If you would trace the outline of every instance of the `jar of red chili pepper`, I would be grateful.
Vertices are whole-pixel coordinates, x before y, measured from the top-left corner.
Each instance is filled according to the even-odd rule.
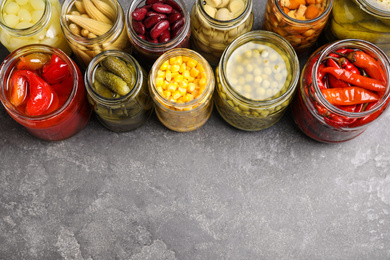
[[[291,43],[297,53],[302,53],[308,50],[314,45],[326,24],[333,5],[333,0],[269,0],[267,1],[264,25],[264,29],[280,34],[284,38]]]
[[[390,64],[389,58],[376,46],[368,42],[360,40],[342,40],[324,46],[313,53],[305,65],[301,74],[299,90],[291,106],[292,114],[296,123],[305,134],[318,141],[328,143],[334,143],[347,141],[356,137],[362,133],[387,109],[390,98],[390,86],[389,82]]]
[[[29,45],[16,50],[9,55],[3,62],[0,69],[0,99],[10,116],[23,126],[33,135],[41,139],[49,141],[63,140],[74,135],[84,128],[90,117],[91,113],[91,109],[88,103],[82,75],[76,64],[61,50],[44,45]]]
[[[157,58],[167,51],[176,48],[189,48],[190,30],[190,17],[185,4],[182,0],[134,0],[131,4],[126,17],[126,21],[128,36],[133,47],[132,55],[137,59],[144,68],[150,69]]]

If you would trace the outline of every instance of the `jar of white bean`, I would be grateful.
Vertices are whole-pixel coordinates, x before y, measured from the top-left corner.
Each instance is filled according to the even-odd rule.
[[[65,38],[61,29],[60,18],[60,14],[61,6],[59,0],[0,0],[0,26],[2,30],[0,30],[0,42],[11,52],[23,46],[31,44],[42,44],[51,46],[60,49],[70,56],[72,52]]]
[[[242,35],[235,40],[226,48],[216,69],[217,88],[216,89],[215,99],[216,107],[222,117],[230,124],[239,129],[249,131],[255,131],[270,127],[278,121],[283,115],[287,107],[290,103],[294,95],[299,76],[299,63],[297,55],[290,43],[280,36],[274,33],[266,31],[252,31]]]
[[[209,61],[211,65],[216,66],[224,50],[234,39],[243,34],[252,30],[253,23],[252,0],[196,0],[191,11],[191,42],[192,48],[198,52]]]

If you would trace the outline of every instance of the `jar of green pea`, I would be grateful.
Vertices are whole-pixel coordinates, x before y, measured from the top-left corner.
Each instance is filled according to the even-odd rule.
[[[239,37],[235,40],[226,48],[216,69],[217,88],[216,89],[215,99],[216,107],[222,117],[230,124],[239,129],[249,131],[255,131],[267,128],[276,123],[283,115],[294,95],[299,76],[299,62],[296,53],[291,45],[282,37],[274,33],[266,31],[251,31]]]

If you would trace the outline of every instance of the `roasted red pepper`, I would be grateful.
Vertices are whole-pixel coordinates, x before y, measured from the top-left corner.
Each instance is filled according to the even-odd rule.
[[[353,105],[372,102],[379,100],[379,96],[376,94],[366,89],[357,87],[347,87],[345,88],[341,88],[325,89],[321,90],[322,93],[326,100],[333,105],[341,105],[339,106],[348,105]]]
[[[383,83],[375,79],[366,77],[363,76],[355,73],[353,73],[347,70],[328,67],[327,67],[322,70],[323,73],[329,73],[337,78],[347,82],[355,86],[356,86],[370,90],[375,91],[383,91],[387,88],[386,87]]]
[[[27,91],[27,82],[26,78],[22,76],[19,72],[20,71],[16,71],[13,75],[11,79],[10,89],[10,102],[16,107],[21,105],[26,101]]]
[[[42,76],[47,82],[51,84],[55,84],[60,82],[65,78],[69,76],[70,76],[69,67],[68,69],[68,64],[58,57],[57,55],[53,54],[50,63],[45,64],[42,69]]]

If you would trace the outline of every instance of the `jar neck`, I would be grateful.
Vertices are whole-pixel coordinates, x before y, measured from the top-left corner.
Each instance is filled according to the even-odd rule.
[[[89,64],[84,76],[85,86],[89,95],[97,102],[100,104],[111,105],[118,105],[134,97],[136,97],[141,90],[141,87],[145,76],[144,72],[138,62],[130,55],[121,51],[115,50],[108,50],[110,51],[105,51],[94,57]],[[124,60],[128,63],[135,68],[136,75],[135,82],[133,87],[128,94],[119,98],[106,98],[97,93],[93,86],[95,75],[96,70],[103,59],[109,56],[113,56],[118,57]]]
[[[280,0],[272,0],[275,4],[278,9],[278,11],[282,14],[285,19],[293,22],[299,24],[306,24],[304,25],[315,23],[324,19],[328,19],[327,18],[332,9],[333,5],[333,0],[325,0],[323,1],[327,1],[327,5],[323,12],[317,17],[313,19],[303,20],[294,19],[284,12],[282,7],[280,6],[279,1]]]
[[[386,10],[380,8],[380,6],[377,6],[373,4],[371,4],[365,0],[355,0],[355,3],[359,5],[361,9],[365,11],[367,13],[380,19],[389,19],[390,21],[390,9]],[[389,9],[390,8],[390,4],[388,4]]]
[[[239,16],[231,20],[228,20],[224,21],[218,20],[208,15],[204,9],[203,4],[204,0],[196,0],[195,4],[197,8],[198,12],[200,12],[202,18],[212,27],[218,29],[224,29],[229,28],[233,26],[236,26],[246,21],[251,14],[252,12],[252,0],[245,0],[246,4],[245,9]]]
[[[8,0],[3,0],[0,5],[2,12],[0,12],[0,27],[13,36],[22,36],[29,37],[34,35],[40,32],[49,22],[51,18],[52,11],[51,7],[52,8],[51,4],[49,0],[43,0],[45,5],[43,14],[41,18],[33,25],[30,27],[19,29],[9,27],[6,23],[4,19],[4,15],[3,10],[5,10],[5,6]]]
[[[128,12],[126,18],[126,24],[127,28],[132,40],[134,41],[137,46],[142,46],[143,49],[148,50],[152,52],[162,52],[168,49],[173,49],[178,45],[182,43],[187,36],[190,29],[190,16],[186,8],[185,3],[181,0],[174,0],[180,7],[185,21],[182,29],[180,33],[173,39],[165,43],[154,43],[144,40],[137,35],[133,28],[132,12],[140,5],[140,3],[146,0],[134,0],[129,7]]]
[[[78,88],[84,86],[79,86],[79,82],[82,82],[81,74],[78,73],[78,69],[75,64],[64,52],[59,49],[48,46],[47,45],[33,44],[16,50],[6,57],[1,66],[0,72],[1,86],[1,90],[0,94],[1,100],[8,111],[10,111],[12,115],[17,115],[20,119],[37,120],[43,120],[51,118],[56,116],[62,113],[71,103],[75,97],[77,92]],[[11,77],[15,66],[21,57],[33,53],[45,53],[51,55],[55,54],[56,55],[67,64],[71,75],[73,79],[73,85],[72,90],[68,98],[62,107],[55,111],[51,113],[45,115],[33,117],[27,116],[19,111],[12,105],[8,99],[7,91],[10,84]]]
[[[109,42],[110,40],[118,38],[122,32],[124,28],[124,14],[123,9],[120,3],[116,0],[109,0],[112,4],[111,6],[114,10],[116,14],[116,19],[112,27],[106,33],[101,35],[94,38],[88,38],[75,34],[70,30],[69,25],[66,19],[66,14],[68,14],[72,8],[76,0],[65,0],[62,6],[60,20],[62,29],[66,35],[79,44],[84,45],[89,45],[105,43]]]
[[[374,113],[384,107],[390,97],[390,61],[386,54],[380,49],[374,45],[366,41],[360,40],[351,40],[347,39],[345,40],[337,41],[321,49],[319,53],[317,51],[318,59],[314,64],[311,74],[312,79],[316,79],[317,77],[320,64],[324,62],[328,54],[343,48],[355,49],[359,49],[371,54],[372,56],[377,57],[383,69],[386,76],[386,88],[385,92],[378,103],[369,110],[360,112],[348,112],[340,109],[333,105],[329,103],[323,95],[318,84],[317,80],[312,80],[314,91],[315,98],[318,103],[323,106],[332,113],[350,118],[358,118],[370,115],[370,114]],[[313,58],[315,55],[313,53]]]
[[[288,99],[294,92],[299,78],[299,60],[292,46],[283,38],[279,35],[275,33],[267,31],[252,31],[242,35],[234,40],[225,50],[222,55],[218,68],[219,78],[223,81],[222,87],[226,88],[226,93],[233,99],[251,107],[257,108],[277,105],[282,103]],[[292,77],[291,76],[291,81],[285,92],[277,98],[266,100],[255,100],[246,98],[235,90],[234,86],[231,85],[227,77],[227,65],[233,52],[240,46],[251,41],[266,42],[273,44],[281,49],[289,57]]]

